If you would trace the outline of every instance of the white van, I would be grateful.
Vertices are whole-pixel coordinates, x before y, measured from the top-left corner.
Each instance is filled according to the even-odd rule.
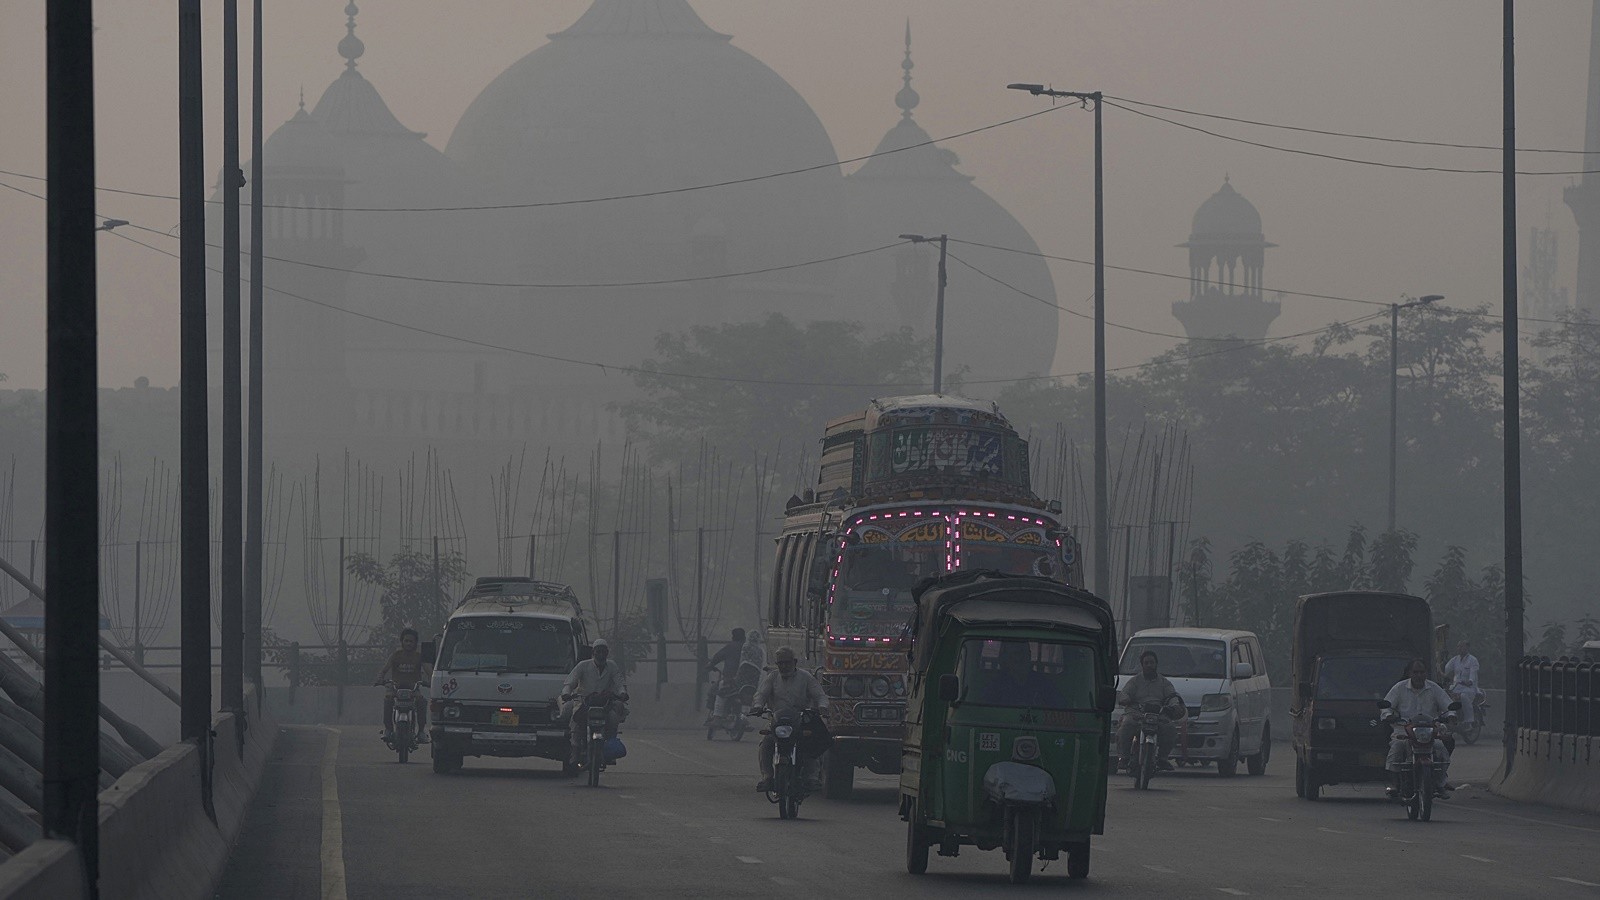
[[[438,647],[430,692],[430,733],[434,772],[443,774],[459,770],[467,756],[536,757],[567,762],[569,734],[560,714],[559,697],[563,683],[578,661],[589,654],[589,638],[581,605],[569,586],[512,576],[480,577],[449,618]]]
[[[1119,688],[1139,673],[1139,657],[1147,650],[1157,654],[1159,673],[1169,679],[1187,707],[1188,719],[1179,723],[1179,738],[1171,756],[1177,765],[1203,765],[1215,762],[1219,775],[1232,776],[1243,758],[1251,775],[1264,773],[1270,754],[1270,722],[1271,687],[1258,637],[1249,631],[1190,628],[1154,628],[1137,632],[1126,642],[1121,659]]]

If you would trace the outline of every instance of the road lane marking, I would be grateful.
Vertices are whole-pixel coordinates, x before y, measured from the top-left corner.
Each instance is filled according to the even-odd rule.
[[[736,856],[736,859],[747,864],[760,864],[762,861],[758,858],[747,856]]]
[[[1405,840],[1390,836],[1382,838],[1383,840],[1405,844],[1415,844],[1416,842]]]
[[[1144,867],[1152,871],[1169,874],[1174,873],[1174,870],[1166,866],[1150,864],[1145,864]]]
[[[1494,863],[1496,860],[1467,854],[1459,854],[1464,858],[1484,863]]]
[[[1488,809],[1477,806],[1463,806],[1458,808],[1466,811],[1482,813],[1539,825],[1600,834],[1600,829],[1530,818]]]
[[[1214,811],[1228,812],[1229,810],[1223,807],[1213,805],[1205,807]]]
[[[1577,885],[1589,887],[1600,887],[1600,883],[1591,882],[1569,877],[1561,876],[1550,876],[1557,880]]]
[[[1349,833],[1347,832],[1325,827],[1319,827],[1318,830],[1326,833],[1343,835]]]
[[[1258,818],[1264,821],[1275,822],[1280,823],[1285,820],[1280,819],[1262,816],[1258,816]]]
[[[1247,896],[1249,892],[1229,887],[1218,887],[1217,890],[1224,893],[1237,896]]]
[[[322,793],[321,897],[325,900],[346,900],[346,879],[343,856],[342,835],[342,815],[338,797],[336,766],[340,731],[329,727],[321,769]]]
[[[656,742],[637,737],[637,742],[644,745],[653,747],[674,757],[719,775],[726,774],[725,770],[708,764],[676,752]]]

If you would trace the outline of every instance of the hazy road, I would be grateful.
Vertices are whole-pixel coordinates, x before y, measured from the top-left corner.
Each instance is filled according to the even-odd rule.
[[[913,878],[902,869],[904,826],[895,815],[896,779],[864,775],[851,802],[808,799],[798,821],[783,821],[754,789],[754,746],[708,741],[692,731],[623,732],[631,752],[594,790],[562,776],[552,762],[470,760],[461,775],[434,776],[425,757],[401,767],[369,727],[332,730],[295,727],[284,732],[218,896],[229,898],[335,897],[341,868],[348,898],[707,897],[950,897],[1069,889],[1091,895],[1225,896],[1600,897],[1600,818],[1513,804],[1470,786],[1437,807],[1432,823],[1411,823],[1373,787],[1331,787],[1317,804],[1296,799],[1284,745],[1264,777],[1223,779],[1201,771],[1158,780],[1149,792],[1134,792],[1127,778],[1113,780],[1106,835],[1096,839],[1090,880],[1070,883],[1061,860],[1021,888],[1007,884],[1003,854],[966,848],[957,860],[932,856],[928,875]],[[1462,749],[1452,776],[1479,784],[1492,769],[1496,747]]]

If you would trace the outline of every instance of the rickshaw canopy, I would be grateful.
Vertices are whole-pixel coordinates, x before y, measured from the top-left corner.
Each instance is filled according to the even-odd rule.
[[[966,626],[1002,624],[1066,629],[1095,636],[1098,643],[1108,648],[1115,647],[1115,624],[1108,603],[1093,594],[1043,577],[1006,575],[989,569],[925,580],[913,590],[915,612],[908,628],[913,639],[907,654],[914,672],[926,673],[931,654],[918,652],[918,647],[932,647],[943,625],[951,620]]]

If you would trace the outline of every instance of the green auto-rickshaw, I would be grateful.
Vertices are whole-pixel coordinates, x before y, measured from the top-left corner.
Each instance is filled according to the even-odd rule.
[[[1108,604],[1091,593],[1046,579],[982,571],[955,574],[923,582],[915,592],[916,612],[911,624],[910,685],[902,759],[900,815],[907,824],[907,870],[915,875],[925,872],[931,847],[954,857],[962,844],[1005,849],[1014,884],[1028,880],[1036,857],[1054,861],[1065,851],[1070,878],[1088,876],[1091,835],[1103,833],[1110,755],[1110,714],[1115,704],[1115,625]]]

